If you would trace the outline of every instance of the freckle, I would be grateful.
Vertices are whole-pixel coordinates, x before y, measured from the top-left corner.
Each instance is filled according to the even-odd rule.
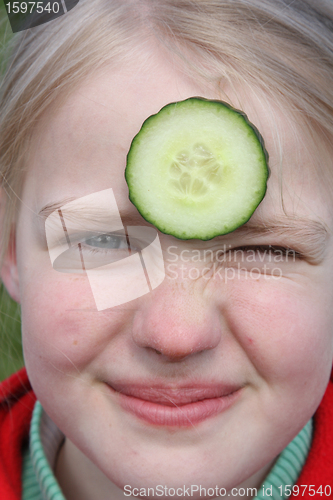
[[[77,345],[78,343],[77,339],[76,341],[75,339],[73,342],[73,345]]]

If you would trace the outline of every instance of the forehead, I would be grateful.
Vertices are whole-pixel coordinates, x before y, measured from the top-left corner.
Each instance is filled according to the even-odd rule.
[[[204,88],[187,77],[170,60],[151,53],[147,57],[104,68],[83,83],[59,109],[55,106],[43,116],[34,133],[25,190],[34,205],[30,207],[36,213],[44,206],[58,200],[77,198],[112,187],[120,210],[133,208],[128,199],[128,191],[124,176],[127,155],[131,142],[146,118],[155,113],[168,103],[199,95],[211,99],[218,99],[222,97],[211,87]],[[244,87],[235,90],[225,88],[229,103],[245,112],[263,135],[270,158],[271,175],[266,196],[253,217],[266,213],[270,215],[282,211],[282,192],[284,207],[290,214],[313,215],[328,218],[327,203],[322,202],[322,194],[312,161],[311,151],[304,147],[306,140],[300,128],[295,125],[287,109],[283,109],[266,96]]]
[[[88,80],[77,89],[60,109],[55,106],[45,114],[36,128],[33,139],[33,147],[30,154],[28,179],[34,177],[33,183],[37,191],[37,185],[49,186],[54,191],[60,190],[62,196],[68,188],[70,196],[79,196],[103,189],[106,185],[120,191],[126,188],[123,175],[118,175],[125,169],[126,157],[132,140],[147,117],[159,111],[161,107],[170,102],[184,99],[190,95],[197,95],[200,89],[185,78],[175,68],[172,74],[167,63],[156,60],[150,64],[146,62],[120,65],[105,68]],[[48,198],[49,194],[38,190],[40,195]]]

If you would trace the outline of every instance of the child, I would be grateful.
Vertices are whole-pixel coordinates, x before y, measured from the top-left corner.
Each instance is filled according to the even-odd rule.
[[[333,18],[330,1],[242,0],[99,0],[82,2],[60,19],[20,34],[3,83],[0,116],[0,160],[2,176],[2,280],[11,296],[21,304],[23,345],[26,368],[1,385],[0,442],[0,499],[96,500],[135,497],[247,498],[332,497],[333,477],[333,391],[330,379],[333,356],[332,133]],[[158,286],[118,305],[98,307],[83,259],[90,258],[99,265],[108,253],[127,252],[125,244],[98,224],[111,224],[105,192],[112,193],[120,226],[151,228],[129,200],[125,177],[126,155],[143,122],[167,104],[196,96],[225,101],[245,114],[262,135],[271,160],[267,193],[249,221],[234,231],[208,240],[183,240],[158,232],[166,276]],[[75,233],[81,237],[72,254],[66,245]],[[60,236],[47,234],[50,219],[58,227]],[[65,254],[66,264],[54,264]],[[135,284],[127,283],[124,290],[135,289]]]

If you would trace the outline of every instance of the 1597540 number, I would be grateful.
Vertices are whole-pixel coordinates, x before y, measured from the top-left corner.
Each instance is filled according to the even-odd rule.
[[[6,4],[8,14],[14,14],[23,13],[21,14],[31,13],[35,11],[39,14],[46,12],[56,14],[58,14],[60,10],[60,2],[48,2],[45,6],[43,2],[39,1],[35,2],[31,1],[27,2],[23,2],[13,1],[15,2],[10,2]]]
[[[288,496],[288,497],[292,494],[295,496],[303,496],[306,494],[310,496],[318,496],[316,495],[327,497],[332,495],[332,489],[330,485],[323,486],[307,485],[286,485],[284,486],[279,486],[278,488],[281,496]]]

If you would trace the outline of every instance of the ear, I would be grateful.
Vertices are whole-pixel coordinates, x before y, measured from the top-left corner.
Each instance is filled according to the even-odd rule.
[[[0,275],[3,282],[8,292],[12,299],[19,303],[20,301],[19,286],[19,282],[17,266],[16,257],[15,232],[13,229],[10,236],[10,241],[6,252],[4,258],[2,266]]]
[[[9,294],[15,302],[20,302],[19,283],[19,279],[17,266],[16,253],[16,247],[15,226],[11,230],[8,245],[4,252],[4,256],[1,267],[0,273],[1,279],[5,286]],[[6,195],[3,189],[0,186],[0,229],[1,233],[3,232],[4,222],[4,207],[6,200]]]

